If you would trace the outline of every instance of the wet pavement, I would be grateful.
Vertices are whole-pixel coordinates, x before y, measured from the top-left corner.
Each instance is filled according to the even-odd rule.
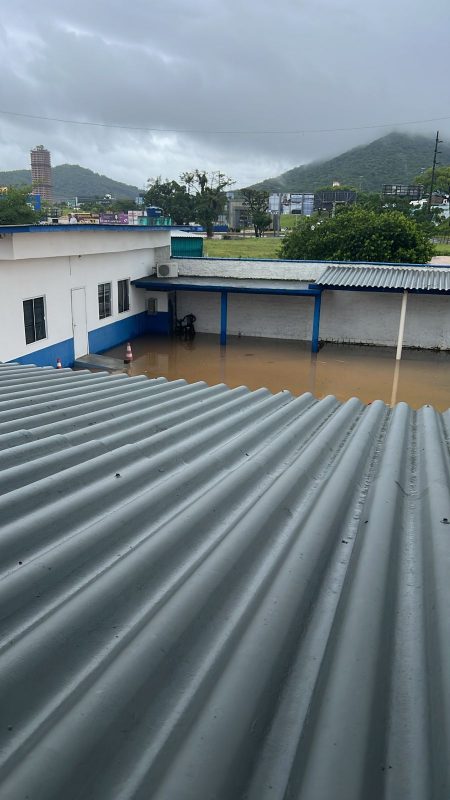
[[[319,398],[331,394],[343,401],[355,395],[367,403],[379,398],[390,404],[406,400],[414,409],[429,404],[442,411],[450,407],[450,352],[441,352],[404,350],[401,362],[395,362],[395,348],[389,348],[326,344],[317,355],[310,354],[310,343],[246,337],[229,337],[227,347],[221,347],[217,335],[198,334],[193,342],[181,342],[177,340],[150,336],[139,337],[132,342],[134,360],[127,370],[132,375],[144,374],[151,378],[163,376],[171,380],[183,378],[190,382],[202,380],[209,384],[225,383],[231,387],[246,385],[252,390],[265,386],[274,393],[286,388],[296,395],[309,391]],[[107,351],[104,355],[124,359],[125,349],[123,345]]]

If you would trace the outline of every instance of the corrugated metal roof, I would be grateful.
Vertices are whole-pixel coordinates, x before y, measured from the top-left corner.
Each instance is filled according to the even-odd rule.
[[[172,238],[191,238],[202,239],[201,234],[195,233],[189,231],[177,229],[171,229],[170,233]]]
[[[329,266],[317,283],[322,286],[330,286],[360,288],[403,289],[425,291],[450,291],[450,269],[437,269],[430,267],[423,268],[411,267],[364,266],[360,267],[348,266]]]
[[[441,415],[428,406],[417,412],[400,403],[392,412],[380,400],[367,407],[354,398],[342,405],[334,399],[213,386],[9,365],[0,365],[0,511],[2,520],[0,685],[2,689],[0,796],[8,800],[208,800],[286,800],[400,800],[443,800],[450,795],[450,588],[449,411]]]

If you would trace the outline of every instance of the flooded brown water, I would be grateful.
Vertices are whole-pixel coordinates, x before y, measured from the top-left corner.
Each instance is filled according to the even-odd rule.
[[[198,334],[192,343],[151,336],[139,337],[132,342],[134,360],[128,369],[131,375],[144,374],[152,378],[163,376],[171,380],[183,378],[190,382],[202,380],[209,384],[224,383],[231,387],[246,385],[252,390],[265,386],[274,393],[286,388],[296,395],[309,391],[319,398],[331,394],[343,401],[355,395],[367,403],[380,398],[387,403],[405,401],[415,408],[429,404],[442,411],[450,407],[450,353],[441,352],[404,350],[396,372],[395,348],[366,347],[346,345],[325,345],[316,356],[310,353],[310,343],[246,337],[229,337],[227,347],[221,347],[216,335]],[[104,354],[123,359],[125,350],[124,345],[110,350]]]

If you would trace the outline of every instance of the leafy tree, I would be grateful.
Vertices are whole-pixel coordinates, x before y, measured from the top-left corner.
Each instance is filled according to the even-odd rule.
[[[22,187],[18,188],[9,186],[6,192],[0,193],[0,224],[5,225],[38,224],[39,218],[39,214],[27,204],[29,195],[31,192],[31,187]]]
[[[423,232],[430,236],[436,235],[436,228],[444,219],[443,212],[438,206],[433,206],[429,210],[427,205],[423,205],[420,207],[411,207],[409,216],[413,219]]]
[[[336,186],[337,185],[327,184],[329,185],[320,186],[315,189],[315,192],[318,193],[326,191],[334,191],[332,192],[341,191],[350,191],[354,192],[358,191],[356,185],[344,184]]]
[[[248,188],[242,191],[245,207],[249,209],[251,215],[255,233],[255,237],[261,237],[263,233],[269,226],[271,221],[271,217],[268,213],[269,197],[269,192],[267,191]]]
[[[226,199],[223,189],[234,182],[220,172],[208,176],[206,172],[197,170],[181,174],[179,182],[172,180],[163,181],[160,177],[149,181],[149,187],[144,197],[145,204],[161,207],[166,215],[170,216],[175,224],[188,224],[192,219],[203,225],[208,237],[212,236],[214,222],[225,207]]]
[[[144,201],[145,205],[151,205],[159,207],[163,209],[165,215],[170,216],[175,224],[183,225],[188,223],[193,220],[195,216],[194,205],[194,199],[189,193],[186,185],[182,185],[176,181],[172,180],[162,181],[161,177],[149,180],[149,187],[144,197]]]
[[[129,210],[136,210],[138,207],[135,202],[134,202],[128,198],[116,198],[111,201],[108,205],[108,211],[119,212],[126,212]]]
[[[376,213],[384,213],[387,211],[398,211],[409,216],[411,213],[410,198],[391,196],[384,196],[378,193],[370,193],[360,192],[357,196],[356,204],[366,210],[374,211]]]
[[[226,203],[226,195],[223,190],[235,182],[221,172],[215,173],[209,176],[204,171],[196,170],[193,172],[186,172],[180,176],[189,195],[193,199],[195,212],[195,219],[205,228],[208,238],[211,238],[213,233],[213,225],[224,208]]]
[[[303,218],[293,230],[285,236],[281,249],[281,257],[289,259],[303,259],[394,262],[409,263],[427,263],[433,254],[434,249],[427,236],[412,219],[397,211],[376,212],[357,207],[342,209],[335,217],[319,220],[316,224],[309,219]]]
[[[394,211],[401,213],[407,217],[414,220],[417,224],[429,237],[436,233],[436,226],[442,221],[442,211],[437,207],[432,207],[430,212],[426,206],[415,206],[411,205],[410,199],[406,197],[384,196],[374,193],[359,193],[357,201],[357,205],[363,209],[372,211],[379,214]]]
[[[433,187],[434,191],[439,191],[447,193],[449,192],[450,182],[450,166],[437,166],[435,170],[435,175]],[[431,185],[432,168],[431,167],[415,177],[413,182],[416,184],[423,184],[426,193],[429,193]]]

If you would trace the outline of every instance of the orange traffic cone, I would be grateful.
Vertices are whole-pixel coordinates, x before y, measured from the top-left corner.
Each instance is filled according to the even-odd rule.
[[[133,360],[133,356],[131,346],[132,345],[128,342],[127,344],[126,353],[124,361],[125,364],[131,363]]]
[[[62,365],[61,358],[58,357],[56,360],[56,368],[58,369],[62,369]]]

